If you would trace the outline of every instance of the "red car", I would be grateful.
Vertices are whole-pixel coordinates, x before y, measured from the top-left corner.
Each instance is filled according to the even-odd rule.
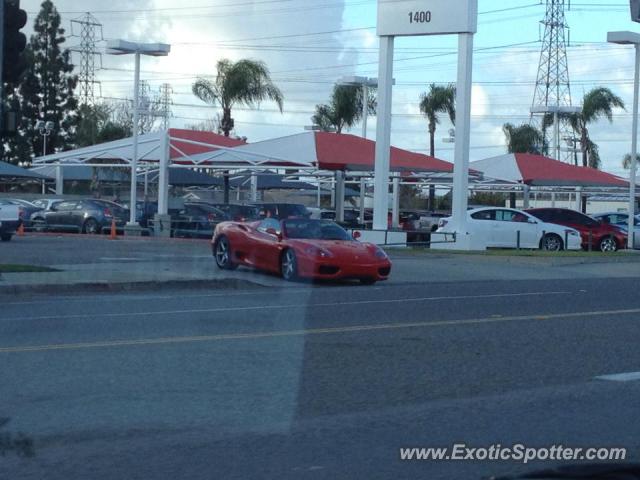
[[[573,210],[561,208],[535,208],[524,210],[528,213],[536,217],[545,222],[558,224],[576,229],[580,232],[583,249],[588,250],[588,249],[599,250],[603,252],[614,251],[627,247],[627,234],[617,226],[602,222],[584,214]]]
[[[280,220],[273,218],[266,218],[261,221],[251,223],[223,222],[216,227],[212,241],[212,250],[217,266],[222,269],[234,269],[241,265],[280,274],[287,280],[299,278],[328,279],[358,279],[364,284],[371,284],[388,278],[391,268],[391,262],[384,251],[376,245],[355,240],[341,227],[332,221],[301,218]]]

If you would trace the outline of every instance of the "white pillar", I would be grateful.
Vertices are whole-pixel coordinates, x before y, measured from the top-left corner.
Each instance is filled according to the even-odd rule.
[[[556,201],[556,196],[555,191],[551,193],[551,207],[555,207]]]
[[[140,52],[138,50],[135,54],[134,94],[133,132],[133,151],[131,161],[131,175],[130,198],[130,217],[129,224],[133,225],[137,225],[136,219],[137,187],[137,176],[138,144],[139,103],[140,56]]]
[[[634,245],[634,217],[636,209],[636,201],[635,197],[636,187],[637,151],[638,119],[638,104],[640,77],[640,45],[635,44],[635,64],[634,87],[633,113],[632,128],[632,137],[631,160],[629,180],[630,185],[628,211],[629,212],[627,230],[629,232],[628,239],[628,248],[633,249]]]
[[[393,59],[394,37],[390,36],[380,36],[378,87],[378,104],[375,153],[374,205],[373,228],[377,230],[387,230],[388,200],[388,189],[390,162],[390,144],[393,71]]]
[[[64,177],[63,172],[63,168],[60,164],[56,168],[56,180],[55,191],[56,195],[63,195],[63,190],[64,192],[63,185]]]
[[[452,206],[452,220],[454,228],[461,232],[465,231],[468,200],[468,182],[469,160],[472,80],[473,34],[465,33],[459,35],[458,69],[456,95],[456,127],[454,161],[453,197]]]
[[[168,131],[164,131],[161,136],[159,169],[158,182],[158,213],[165,216],[168,212],[169,173],[170,139]]]
[[[345,187],[345,176],[344,172],[339,170],[335,172],[335,176],[336,180],[335,185],[335,199],[336,221],[340,222],[344,222],[344,209]]]
[[[392,192],[392,228],[399,228],[399,217],[400,183],[400,176],[394,176],[392,183],[393,187]]]

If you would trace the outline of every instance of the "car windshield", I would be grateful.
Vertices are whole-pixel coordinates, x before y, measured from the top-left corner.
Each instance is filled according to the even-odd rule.
[[[340,240],[352,240],[352,237],[341,227],[332,221],[314,220],[290,219],[283,222],[284,231],[287,238],[296,239]]]

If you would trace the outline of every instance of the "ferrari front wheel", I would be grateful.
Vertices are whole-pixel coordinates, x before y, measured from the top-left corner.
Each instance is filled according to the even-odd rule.
[[[231,246],[227,237],[221,235],[216,241],[214,247],[214,255],[217,266],[221,269],[231,270],[236,269],[238,265],[233,262],[231,256],[232,255]]]
[[[297,261],[295,253],[292,249],[288,249],[283,252],[281,259],[281,274],[284,279],[288,281],[292,281],[296,279],[297,275]]]

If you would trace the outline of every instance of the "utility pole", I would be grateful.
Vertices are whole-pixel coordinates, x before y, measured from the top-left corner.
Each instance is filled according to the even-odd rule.
[[[566,39],[568,26],[565,19],[565,0],[546,0],[546,11],[545,18],[541,23],[544,27],[544,34],[534,95],[531,110],[531,122],[541,128],[545,114],[554,114],[554,124],[553,129],[554,135],[553,156],[562,157],[557,159],[569,162],[573,161],[571,152],[566,151],[559,155],[560,147],[560,139],[571,138],[575,135],[569,122],[557,112],[563,113],[562,107],[571,107],[571,97],[568,64],[566,50],[567,43]]]
[[[80,37],[80,45],[69,49],[80,54],[79,92],[80,104],[93,105],[95,98],[95,85],[100,83],[95,79],[96,61],[96,57],[101,67],[101,54],[96,47],[98,42],[103,41],[102,24],[90,13],[88,12],[82,16],[71,21],[71,37]]]
[[[172,112],[171,107],[173,104],[172,98],[173,90],[169,83],[163,83],[160,87],[159,99],[160,107],[160,113],[162,125],[162,130],[168,130],[170,125],[170,119],[172,116]]]

